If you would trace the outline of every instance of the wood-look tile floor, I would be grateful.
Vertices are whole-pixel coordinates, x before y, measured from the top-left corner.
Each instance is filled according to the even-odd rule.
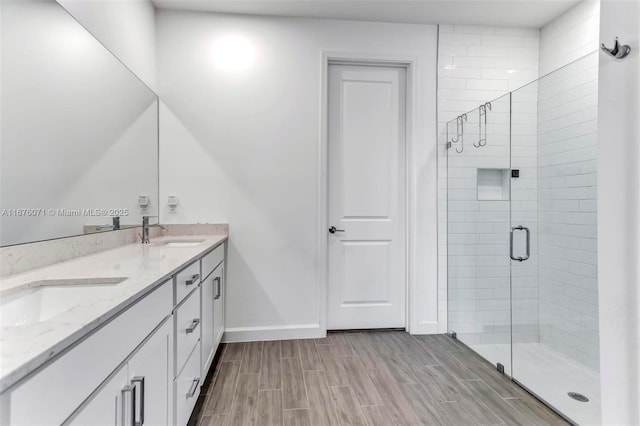
[[[320,339],[234,343],[225,345],[211,385],[203,392],[207,393],[197,424],[202,426],[225,425],[384,425],[548,425],[567,424],[560,417],[498,372],[469,349],[446,335],[414,336],[398,331],[330,333],[327,338]]]

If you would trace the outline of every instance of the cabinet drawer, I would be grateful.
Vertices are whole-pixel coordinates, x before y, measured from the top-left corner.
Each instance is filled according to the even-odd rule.
[[[199,395],[201,386],[200,365],[200,349],[198,344],[190,355],[184,368],[180,375],[174,380],[175,404],[176,425],[186,425],[189,419]]]
[[[200,262],[196,261],[184,269],[176,275],[176,280],[175,284],[176,288],[176,296],[175,305],[179,304],[191,291],[197,287],[201,280],[200,269]]]
[[[202,272],[202,277],[203,279],[207,277],[224,259],[224,243],[223,243],[202,258],[202,264],[201,268]]]
[[[175,316],[176,324],[175,336],[176,352],[176,376],[180,373],[189,355],[198,342],[200,337],[201,318],[200,309],[200,295],[198,290],[189,295],[183,304],[177,308]]]
[[[159,287],[78,344],[20,385],[9,391],[10,405],[10,425],[33,425],[60,424],[76,409],[153,330],[167,315],[172,309],[172,293],[171,282],[167,281]],[[40,402],[38,409],[34,409],[34,401]]]

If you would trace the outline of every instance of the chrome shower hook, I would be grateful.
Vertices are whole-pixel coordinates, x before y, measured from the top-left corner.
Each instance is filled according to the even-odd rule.
[[[464,122],[468,121],[467,114],[463,114],[459,116],[458,115],[457,122],[459,122],[460,132],[459,136],[460,142],[460,150],[456,149],[457,154],[458,153],[462,153],[464,149]]]
[[[610,56],[617,59],[621,59],[626,57],[630,53],[631,49],[629,45],[621,45],[617,36],[615,39],[613,48],[607,48],[603,42],[601,45],[601,49]]]
[[[487,109],[491,112],[492,106],[490,102],[486,102],[478,107],[479,113],[479,121],[478,125],[479,131],[478,137],[479,137],[477,145],[474,141],[473,145],[477,148],[485,146],[487,142]],[[484,139],[482,136],[482,131],[483,127],[482,124],[484,118]]]

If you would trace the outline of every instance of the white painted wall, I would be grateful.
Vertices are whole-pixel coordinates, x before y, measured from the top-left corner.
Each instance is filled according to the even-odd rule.
[[[537,78],[539,31],[535,29],[441,25],[439,35],[438,113],[439,133],[439,318],[446,319],[449,306],[449,330],[457,332],[466,343],[504,343],[510,340],[510,298],[508,246],[509,242],[509,201],[479,201],[477,195],[477,168],[509,169],[509,97],[495,101],[488,117],[488,142],[485,148],[475,148],[471,145],[478,137],[478,106],[501,96]],[[523,187],[515,190],[521,210],[535,193],[530,184],[535,181],[535,155],[531,156],[528,147],[535,144],[535,130],[526,124],[535,123],[536,93],[533,97],[522,95],[516,99],[516,117],[520,125],[514,128],[518,136],[514,166],[521,169],[522,177],[514,185]],[[520,287],[513,290],[519,309],[519,329],[528,338],[532,331],[537,336],[537,330],[524,329],[526,325],[532,323],[532,311],[537,317],[537,285],[525,277],[531,270],[521,272]],[[466,126],[465,148],[461,154],[446,149],[446,122],[472,110]],[[445,322],[441,321],[441,333],[447,330]],[[447,278],[450,292],[447,306]],[[449,186],[449,200],[447,204],[447,178]],[[535,259],[521,269],[530,268]],[[495,360],[508,364],[508,359]],[[531,225],[531,217],[524,218]]]
[[[143,81],[154,91],[157,87],[155,55],[156,56],[155,9],[149,0],[56,0],[75,18]]]
[[[640,62],[640,1],[602,1],[600,17],[600,41],[611,47],[615,36],[632,47],[630,56],[618,62],[601,52],[598,82],[598,265],[600,324],[600,353],[603,424],[630,425],[640,424],[640,309],[640,200],[640,177],[638,166],[640,162]]]
[[[414,261],[412,265],[417,291],[413,298],[412,332],[436,332],[438,328],[437,297],[436,155],[435,102],[436,26],[223,15],[159,10],[157,14],[159,82],[159,92],[164,104],[161,111],[161,200],[174,193],[181,200],[177,213],[162,209],[161,220],[168,223],[229,222],[230,230],[228,265],[227,319],[227,339],[311,336],[322,334],[320,327],[317,238],[326,238],[325,232],[319,232],[319,182],[321,122],[322,52],[347,52],[395,58],[404,56],[415,58],[417,65],[415,131],[410,149],[414,174],[409,177],[414,191]]]

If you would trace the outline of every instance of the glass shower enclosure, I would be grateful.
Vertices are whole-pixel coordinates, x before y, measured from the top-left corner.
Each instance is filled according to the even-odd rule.
[[[458,339],[571,421],[580,424],[598,424],[600,420],[596,194],[597,162],[597,78],[598,54],[594,52],[519,89],[487,102],[447,123],[447,239],[448,329]]]

